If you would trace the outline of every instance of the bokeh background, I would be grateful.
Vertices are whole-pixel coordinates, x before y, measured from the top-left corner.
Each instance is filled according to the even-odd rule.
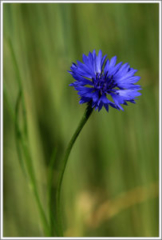
[[[19,4],[3,3],[3,14],[4,98],[4,165],[3,234],[8,237],[43,236],[38,210],[29,184],[26,180],[20,166],[16,149],[15,130],[13,119],[19,89],[15,67],[9,44],[11,42],[14,50],[23,87],[30,145],[30,149],[42,203],[46,212],[47,204],[47,185],[49,161],[55,148],[57,148],[57,165],[64,151],[84,112],[86,105],[78,105],[79,99],[76,93],[69,85],[73,80],[68,71],[71,63],[82,59],[82,54],[101,49],[110,58],[116,54],[119,61],[128,62],[134,68],[139,70],[137,75],[141,76],[142,94],[136,104],[130,104],[124,107],[124,112],[111,108],[108,114],[104,109],[100,112],[94,112],[79,136],[70,156],[64,178],[61,198],[64,232],[65,236],[78,237],[147,237],[159,236],[158,183],[159,175],[158,150],[158,103],[159,83],[158,78],[159,30],[159,3],[116,3],[52,4]],[[57,171],[53,171],[54,181]]]

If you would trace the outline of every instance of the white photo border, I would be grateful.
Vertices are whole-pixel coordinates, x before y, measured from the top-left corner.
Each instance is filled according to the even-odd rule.
[[[3,237],[3,4],[10,3],[38,3],[47,3],[45,4],[52,3],[61,3],[59,4],[66,3],[83,3],[81,4],[88,3],[101,3],[99,4],[106,3],[155,3],[153,4],[158,3],[159,5],[159,237],[104,237],[86,237],[87,240],[88,239],[162,239],[161,232],[161,224],[162,226],[161,217],[161,179],[162,181],[161,174],[162,167],[161,162],[161,142],[162,144],[161,137],[161,110],[162,112],[161,106],[162,108],[161,101],[162,99],[161,94],[162,90],[161,77],[162,77],[161,72],[161,63],[162,65],[161,56],[161,22],[162,18],[161,17],[162,7],[161,0],[142,0],[144,1],[136,0],[131,0],[133,1],[126,0],[124,1],[120,0],[108,1],[110,0],[92,1],[85,1],[87,0],[79,1],[74,0],[68,1],[63,0],[57,1],[49,0],[45,1],[43,0],[41,1],[37,0],[31,1],[33,0],[23,0],[25,1],[20,0],[14,1],[15,0],[6,1],[8,0],[3,0],[1,1],[0,2],[0,10],[1,16],[0,33],[1,39],[0,37],[1,51],[1,63],[0,68],[1,72],[0,91],[0,131],[1,135],[0,140],[0,144],[1,172],[1,179],[0,177],[1,183],[1,196],[0,200],[1,206],[1,218],[0,235],[0,239],[35,239],[58,239],[58,237]],[[59,237],[59,239],[85,239],[86,238],[79,237]]]

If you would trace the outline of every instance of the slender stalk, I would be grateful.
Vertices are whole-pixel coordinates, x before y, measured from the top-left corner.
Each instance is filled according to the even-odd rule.
[[[56,189],[54,188],[53,187],[53,183],[54,175],[54,170],[56,158],[57,151],[56,147],[55,147],[52,154],[49,165],[48,178],[48,185],[47,183],[48,191],[48,208],[49,218],[50,228],[50,232],[51,236],[57,236],[57,225],[55,215],[56,215],[54,209],[55,211],[55,205],[53,201],[53,197],[54,193],[52,192]]]
[[[22,81],[19,69],[18,64],[14,50],[11,40],[12,39],[8,39],[8,43],[10,50],[11,55],[13,62],[16,75],[17,82],[19,87],[19,89],[21,93],[22,108],[23,114],[24,125],[24,129],[23,129],[26,136],[28,139],[28,133],[27,118],[26,111],[25,102],[25,98],[23,90]]]
[[[15,123],[16,141],[17,148],[20,165],[22,169],[25,176],[26,176],[25,171],[26,169],[28,174],[29,178],[30,185],[33,191],[35,199],[37,204],[41,219],[44,232],[46,236],[50,236],[50,230],[47,218],[43,208],[42,205],[39,194],[34,170],[33,163],[29,148],[28,132],[27,119],[25,103],[25,98],[24,96],[22,82],[17,61],[13,47],[11,40],[9,39],[8,41],[10,50],[16,74],[16,77],[19,88],[19,93],[18,98],[16,103],[15,116],[13,114],[13,119]],[[20,101],[22,105],[23,117],[23,121],[24,125],[22,130],[20,129],[18,117],[20,103]],[[23,153],[25,159],[24,163],[23,158],[22,153]]]
[[[49,228],[47,219],[42,206],[39,195],[38,190],[35,174],[33,166],[33,162],[30,153],[28,140],[26,136],[21,130],[19,126],[18,119],[19,106],[22,95],[22,91],[20,91],[17,101],[16,106],[15,122],[16,142],[17,149],[20,165],[22,169],[25,176],[27,178],[26,171],[27,170],[30,185],[35,197],[36,202],[37,204],[41,219],[43,227],[44,232],[46,236],[50,236]],[[22,154],[23,152],[23,154],[25,158],[25,162],[24,163],[23,158]]]
[[[50,233],[49,225],[43,208],[42,205],[38,191],[38,188],[36,183],[36,179],[32,163],[32,161],[29,149],[28,148],[28,144],[23,138],[23,136],[20,137],[23,139],[21,139],[23,151],[26,159],[26,165],[29,176],[30,184],[32,190],[34,194],[35,198],[37,204],[41,219],[43,227],[44,232],[46,236],[51,236]]]
[[[85,124],[89,118],[93,110],[93,108],[89,105],[88,105],[84,114],[77,128],[68,145],[63,159],[62,158],[60,174],[59,176],[58,183],[56,191],[56,206],[57,218],[59,229],[58,229],[60,237],[61,236],[63,236],[62,226],[61,221],[61,216],[60,199],[60,194],[62,183],[63,178],[64,174],[68,159],[69,156],[73,146],[78,136]]]

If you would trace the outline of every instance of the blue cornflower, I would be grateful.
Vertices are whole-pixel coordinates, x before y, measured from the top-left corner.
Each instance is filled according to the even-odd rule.
[[[100,50],[97,57],[96,51],[94,49],[93,52],[89,52],[88,56],[83,54],[83,63],[77,60],[77,64],[73,63],[71,67],[71,71],[68,71],[73,77],[76,81],[69,86],[73,86],[77,90],[80,97],[80,104],[87,103],[91,104],[93,109],[100,111],[103,105],[108,112],[109,109],[109,105],[119,110],[124,110],[121,105],[122,104],[127,105],[127,102],[135,103],[135,99],[142,94],[137,91],[141,90],[141,85],[135,85],[136,82],[140,80],[140,76],[133,76],[138,71],[130,67],[128,63],[122,65],[122,61],[116,65],[117,56],[115,56],[110,59],[112,60],[106,59],[107,55],[102,56],[102,51]]]

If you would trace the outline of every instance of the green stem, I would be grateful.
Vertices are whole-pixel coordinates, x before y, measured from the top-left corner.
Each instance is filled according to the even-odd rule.
[[[38,208],[40,215],[44,232],[46,236],[50,236],[50,230],[46,215],[42,206],[42,205],[39,194],[35,175],[32,158],[30,153],[29,146],[28,133],[27,122],[27,118],[25,104],[25,98],[24,96],[22,82],[16,57],[11,40],[9,39],[8,41],[11,55],[13,61],[16,74],[16,77],[19,88],[19,93],[18,98],[16,103],[15,116],[13,114],[12,116],[15,123],[16,141],[16,142],[20,164],[20,165],[25,175],[25,170],[26,168],[29,178],[30,184],[32,188],[34,195]],[[24,123],[22,131],[21,130],[19,125],[18,116],[20,102],[22,103],[23,119],[23,123]],[[24,154],[25,162],[23,160],[23,156]],[[7,95],[6,96],[9,104],[9,101]],[[9,107],[11,106],[10,104]]]
[[[78,136],[85,124],[89,118],[93,110],[93,108],[89,105],[88,105],[84,114],[76,130],[69,143],[67,148],[63,160],[62,158],[60,174],[59,176],[58,183],[56,191],[56,204],[57,218],[59,227],[58,231],[60,236],[63,236],[62,226],[61,222],[61,218],[60,201],[60,194],[62,182],[64,174],[68,159],[69,156],[73,146]]]
[[[48,208],[49,216],[50,228],[50,232],[51,236],[57,236],[57,227],[55,215],[55,210],[54,212],[55,208],[55,205],[53,201],[53,197],[54,195],[53,190],[55,190],[55,188],[53,188],[53,184],[54,174],[55,176],[54,171],[55,163],[57,151],[56,148],[55,148],[52,154],[49,165],[48,178],[48,185],[47,183],[48,189]]]
[[[25,105],[25,101],[24,92],[21,90],[23,89],[21,77],[17,61],[14,49],[12,44],[11,39],[8,39],[8,46],[9,44],[10,51],[14,65],[15,70],[16,74],[17,84],[18,82],[19,90],[21,91],[21,95],[23,110],[24,125],[24,129],[23,129],[26,136],[28,138],[27,120],[26,110]]]
[[[35,175],[33,167],[32,162],[31,156],[28,148],[28,144],[23,138],[23,136],[19,136],[21,137],[22,146],[24,154],[26,158],[26,165],[29,176],[30,181],[30,185],[35,197],[36,202],[37,204],[41,219],[45,235],[49,237],[50,235],[51,237],[50,232],[49,225],[45,215],[44,210],[41,203],[38,191],[38,187],[37,187]]]

